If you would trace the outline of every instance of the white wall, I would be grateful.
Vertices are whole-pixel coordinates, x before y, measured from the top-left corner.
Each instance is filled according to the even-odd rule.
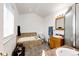
[[[3,46],[4,44],[4,52],[7,52],[9,56],[10,54],[11,56],[13,49],[14,51],[14,49],[16,45],[16,39],[17,27],[18,16],[18,12],[16,8],[15,4],[9,4],[13,6],[14,16],[14,34],[5,38],[4,39]]]
[[[38,32],[36,33],[44,32],[44,25],[45,21],[44,23],[45,20],[40,16],[34,13],[30,13],[26,14],[23,14],[19,15],[19,18],[18,23],[20,24],[17,24],[21,26],[21,33],[32,32]]]
[[[21,33],[30,32],[35,32],[39,33],[42,32],[45,36],[47,42],[48,40],[48,36],[49,38],[48,33],[48,28],[49,26],[53,26],[55,31],[55,20],[53,18],[55,17],[52,15],[50,15],[44,18],[34,13],[29,13],[27,14],[23,14],[19,15],[18,24],[19,25],[21,26]]]
[[[45,34],[46,40],[47,42],[49,37],[48,32],[48,28],[49,26],[53,26],[54,31],[55,29],[55,25],[54,14],[50,15],[46,17],[45,18],[45,22],[44,20],[45,24],[45,27],[44,25],[45,29]]]
[[[48,28],[49,26],[53,26],[53,33],[54,35],[58,34],[62,34],[63,36],[64,32],[63,30],[59,31],[61,30],[56,30],[55,27],[55,18],[57,14],[56,12],[56,14],[52,14],[46,17],[45,18],[45,32],[46,40],[48,41],[49,36],[48,35]]]
[[[0,3],[0,51],[3,51],[3,5],[4,4]]]

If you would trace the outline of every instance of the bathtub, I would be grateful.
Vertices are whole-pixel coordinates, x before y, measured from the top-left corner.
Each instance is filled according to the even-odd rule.
[[[56,51],[56,55],[59,56],[79,56],[79,52],[68,48],[57,48]]]

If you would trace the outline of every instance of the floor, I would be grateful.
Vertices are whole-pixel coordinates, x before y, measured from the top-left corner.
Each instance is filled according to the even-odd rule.
[[[25,56],[41,56],[45,54],[46,56],[46,52],[49,48],[50,50],[48,43],[44,42],[46,43],[43,42],[42,44],[36,43],[38,45],[36,45],[31,47],[30,46],[29,44],[30,44],[28,41],[24,43],[28,43],[27,45],[23,43],[23,44],[25,47]],[[17,38],[17,43],[19,39],[27,36],[25,34]],[[34,44],[33,45],[35,44],[35,42],[30,42]],[[39,42],[41,42],[40,40]],[[25,35],[25,36],[24,37],[24,35]]]
[[[25,56],[56,56],[56,48],[52,49],[50,49],[48,43],[44,43],[38,46],[34,46],[31,48],[25,48]],[[62,46],[62,47],[74,49],[75,48],[73,48],[69,46],[66,45]],[[79,50],[78,49],[78,51],[79,51]]]
[[[48,44],[46,42],[45,44],[35,47],[34,47],[30,49],[26,49],[25,52],[25,56],[56,56],[56,48],[50,49]],[[79,50],[76,49],[66,45],[62,46],[61,47],[67,48],[74,49],[78,51],[79,51]]]
[[[54,49],[50,49],[48,44],[47,43],[43,43],[45,44],[35,47],[34,47],[30,49],[25,49],[25,56],[56,56],[55,50],[56,50],[56,48]]]
[[[45,51],[46,50],[50,49],[47,43],[43,43],[42,45],[30,48],[26,49],[25,50],[25,56],[40,56],[44,55]]]

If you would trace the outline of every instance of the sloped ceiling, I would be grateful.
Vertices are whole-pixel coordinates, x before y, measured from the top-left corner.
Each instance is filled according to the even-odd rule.
[[[19,12],[19,14],[23,14],[30,13],[32,12],[44,17],[45,17],[51,14],[60,13],[58,12],[62,13],[66,11],[63,10],[67,10],[71,5],[72,7],[72,3],[16,3],[16,6]]]

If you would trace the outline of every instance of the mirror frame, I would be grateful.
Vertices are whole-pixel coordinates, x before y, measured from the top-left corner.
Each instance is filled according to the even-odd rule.
[[[64,28],[57,28],[57,20],[59,20],[63,18],[64,21],[64,16],[57,16],[59,17],[55,18],[55,29],[58,30],[64,30]],[[64,25],[64,24],[63,23],[63,25]]]

